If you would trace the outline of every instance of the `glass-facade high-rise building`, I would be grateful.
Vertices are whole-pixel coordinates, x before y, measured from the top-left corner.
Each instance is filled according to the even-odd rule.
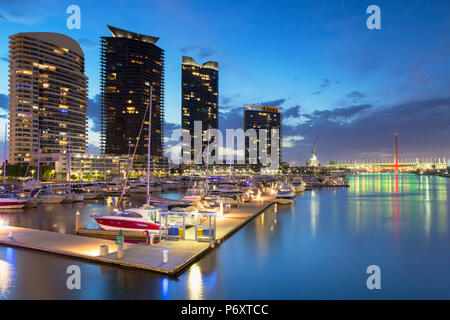
[[[259,135],[259,129],[267,129],[267,155],[271,157],[271,152],[272,138],[271,133],[272,129],[279,130],[278,153],[278,163],[281,163],[282,152],[281,139],[281,109],[276,107],[252,105],[244,105],[244,131],[250,129],[254,129],[256,132],[258,143],[256,146],[250,142],[248,138],[246,138],[245,149],[245,160],[247,165],[252,168],[258,169],[264,166],[261,162],[259,158],[261,143],[262,139]],[[250,156],[256,154],[256,158]]]
[[[140,34],[108,26],[113,36],[101,38],[101,89],[102,93],[101,110],[101,141],[103,153],[115,155],[126,154],[133,149],[138,141],[142,140],[144,142],[138,143],[137,154],[146,154],[148,139],[148,115],[143,118],[150,101],[150,86],[153,88],[152,100],[151,129],[151,155],[153,160],[163,158],[163,146],[162,142],[164,117],[164,50],[155,45],[159,38]],[[140,140],[139,133],[143,120],[144,124]]]
[[[218,129],[218,71],[219,67],[217,62],[209,61],[200,65],[196,63],[194,59],[183,55],[182,62],[182,129],[188,131],[192,137],[191,146],[191,159],[194,160],[194,146],[193,139],[195,138],[194,127],[194,121],[202,121],[202,127],[203,149],[206,144],[206,139],[205,135],[208,128],[214,129]]]
[[[85,69],[84,54],[78,43],[71,38],[63,34],[42,32],[32,32],[28,33],[20,33],[10,36],[9,49],[9,138],[9,161],[13,164],[27,164],[33,159],[37,158],[39,133],[41,133],[40,145],[41,153],[64,153],[68,151],[69,131],[70,133],[71,151],[75,153],[85,153],[87,148],[87,78],[84,73]]]

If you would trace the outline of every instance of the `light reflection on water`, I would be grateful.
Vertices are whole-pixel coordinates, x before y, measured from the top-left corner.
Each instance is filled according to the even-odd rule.
[[[33,251],[0,247],[0,298],[127,299],[328,299],[367,299],[450,298],[448,269],[450,265],[450,236],[448,230],[449,198],[449,180],[444,178],[398,174],[364,174],[350,177],[351,188],[327,188],[308,191],[298,197],[294,206],[278,206],[277,212],[270,208],[190,268],[177,279],[146,272],[88,263]],[[0,213],[0,218],[10,224],[59,232],[72,232],[75,223],[74,214],[80,209],[84,225],[88,223],[90,214],[112,213],[113,198],[107,207],[100,201],[76,205],[53,205],[50,210],[41,208],[12,213]],[[65,289],[66,267],[72,264],[80,265],[82,272],[82,290],[77,292]],[[380,265],[382,272],[382,291],[368,291],[365,285],[367,277],[365,270],[370,263]],[[145,196],[132,199],[133,205],[145,201]],[[180,194],[172,193],[168,197],[179,198]]]

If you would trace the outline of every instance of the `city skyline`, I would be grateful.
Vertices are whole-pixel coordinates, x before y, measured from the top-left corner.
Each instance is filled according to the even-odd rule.
[[[113,36],[102,37],[101,80],[102,89],[101,124],[101,135],[102,153],[115,155],[128,154],[136,149],[137,154],[147,154],[149,138],[149,125],[142,125],[143,121],[148,124],[149,112],[151,112],[151,155],[161,159],[163,155],[162,138],[162,129],[164,121],[164,50],[157,45],[159,38],[147,35],[140,34],[107,25]],[[150,95],[153,103],[150,106]],[[141,139],[144,143],[138,143]]]
[[[122,9],[101,17],[95,15],[104,5],[79,2],[82,18],[81,30],[68,30],[65,23],[68,15],[64,11],[70,3],[66,1],[43,1],[39,5],[23,1],[0,4],[1,24],[0,38],[6,45],[7,37],[17,32],[40,31],[60,32],[71,37],[80,43],[86,56],[86,74],[89,78],[89,134],[90,152],[99,146],[98,112],[100,37],[106,35],[105,26],[109,24],[138,33],[160,36],[160,46],[166,50],[166,131],[180,127],[179,117],[181,84],[179,68],[183,54],[202,61],[213,60],[221,63],[219,107],[220,129],[238,127],[242,122],[242,106],[246,104],[271,105],[283,109],[283,160],[300,164],[310,157],[315,137],[319,136],[318,151],[319,161],[392,157],[393,149],[391,136],[394,131],[400,132],[399,152],[401,157],[437,158],[450,156],[448,109],[450,98],[446,89],[450,85],[449,63],[446,58],[449,48],[448,36],[449,18],[442,18],[442,12],[450,12],[448,3],[438,1],[432,9],[411,2],[407,8],[400,2],[379,1],[383,19],[381,30],[368,30],[365,25],[367,3],[343,4],[333,1],[318,1],[313,4],[287,2],[282,5],[272,4],[255,5],[250,2],[206,6],[201,2],[192,3],[178,2],[176,7],[157,1],[145,5],[137,2],[135,6],[116,5]],[[0,80],[1,125],[5,123],[8,78],[4,75]],[[3,48],[0,72],[5,75],[7,53]],[[212,12],[217,13],[217,19],[204,21]],[[230,16],[235,18],[225,26],[220,25]],[[144,19],[150,13],[155,12],[154,19]],[[170,150],[173,142],[167,140],[166,149]],[[424,23],[411,25],[411,19]],[[127,19],[127,13],[134,18]]]

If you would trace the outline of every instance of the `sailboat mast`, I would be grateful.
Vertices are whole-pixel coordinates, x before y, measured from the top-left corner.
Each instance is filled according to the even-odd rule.
[[[209,189],[208,188],[208,165],[209,161],[210,143],[210,125],[208,125],[208,129],[207,144],[208,144],[207,147],[206,164],[205,179],[205,190]]]
[[[148,135],[148,139],[147,168],[147,205],[150,205],[150,166],[151,146],[151,124],[152,116],[151,118],[152,112],[152,96],[153,86],[150,86],[150,91],[149,112],[149,116],[148,120],[149,122]]]
[[[38,130],[38,152],[37,169],[37,180],[39,183],[40,179],[40,142],[41,132],[42,131]]]
[[[6,181],[6,151],[7,135],[7,123],[5,126],[5,131],[4,148],[4,160],[3,177],[3,185],[5,185]]]
[[[68,149],[69,153],[68,158],[69,156],[68,161],[69,178],[69,191],[71,191],[71,149],[70,134],[70,130],[68,130]]]

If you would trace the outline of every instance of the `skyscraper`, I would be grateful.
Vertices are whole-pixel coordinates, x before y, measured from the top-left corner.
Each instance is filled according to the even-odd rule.
[[[256,146],[250,144],[248,139],[246,139],[245,149],[245,156],[246,164],[255,169],[260,169],[263,165],[259,158],[261,143],[261,138],[259,135],[259,129],[267,129],[267,155],[271,157],[271,147],[272,143],[271,134],[271,130],[274,129],[279,130],[279,139],[278,143],[279,147],[278,154],[278,163],[281,163],[282,150],[281,145],[281,109],[276,107],[252,105],[244,105],[244,131],[251,129],[256,130],[258,145]],[[251,154],[257,155],[257,159],[250,157]],[[255,165],[251,163],[256,162]]]
[[[42,132],[40,144],[42,153],[55,153],[66,152],[68,148],[68,134],[70,130],[71,150],[76,153],[85,153],[87,148],[87,78],[84,73],[84,55],[78,43],[66,35],[56,33],[36,32],[20,33],[10,36],[9,93],[10,93],[9,130],[10,141],[9,146],[9,161],[13,164],[19,163],[28,164],[32,157],[37,157],[38,147],[38,131]]]
[[[160,38],[139,34],[109,26],[108,27],[113,37],[101,37],[101,88],[102,94],[101,117],[101,141],[103,153],[117,155],[131,153],[138,140],[142,121],[145,121],[141,137],[142,142],[138,144],[137,154],[147,154],[148,132],[148,117],[143,118],[150,101],[150,86],[153,87],[151,135],[151,155],[153,159],[163,157],[163,147],[162,143],[164,115],[164,51],[155,44]]]
[[[218,129],[218,63],[211,61],[198,65],[192,57],[183,56],[182,61],[182,129],[190,132],[192,139],[194,139],[194,121],[202,121],[202,133],[205,135],[207,128]],[[191,140],[191,159],[193,159],[194,149],[194,144]],[[206,141],[204,141],[203,146],[206,146]]]

